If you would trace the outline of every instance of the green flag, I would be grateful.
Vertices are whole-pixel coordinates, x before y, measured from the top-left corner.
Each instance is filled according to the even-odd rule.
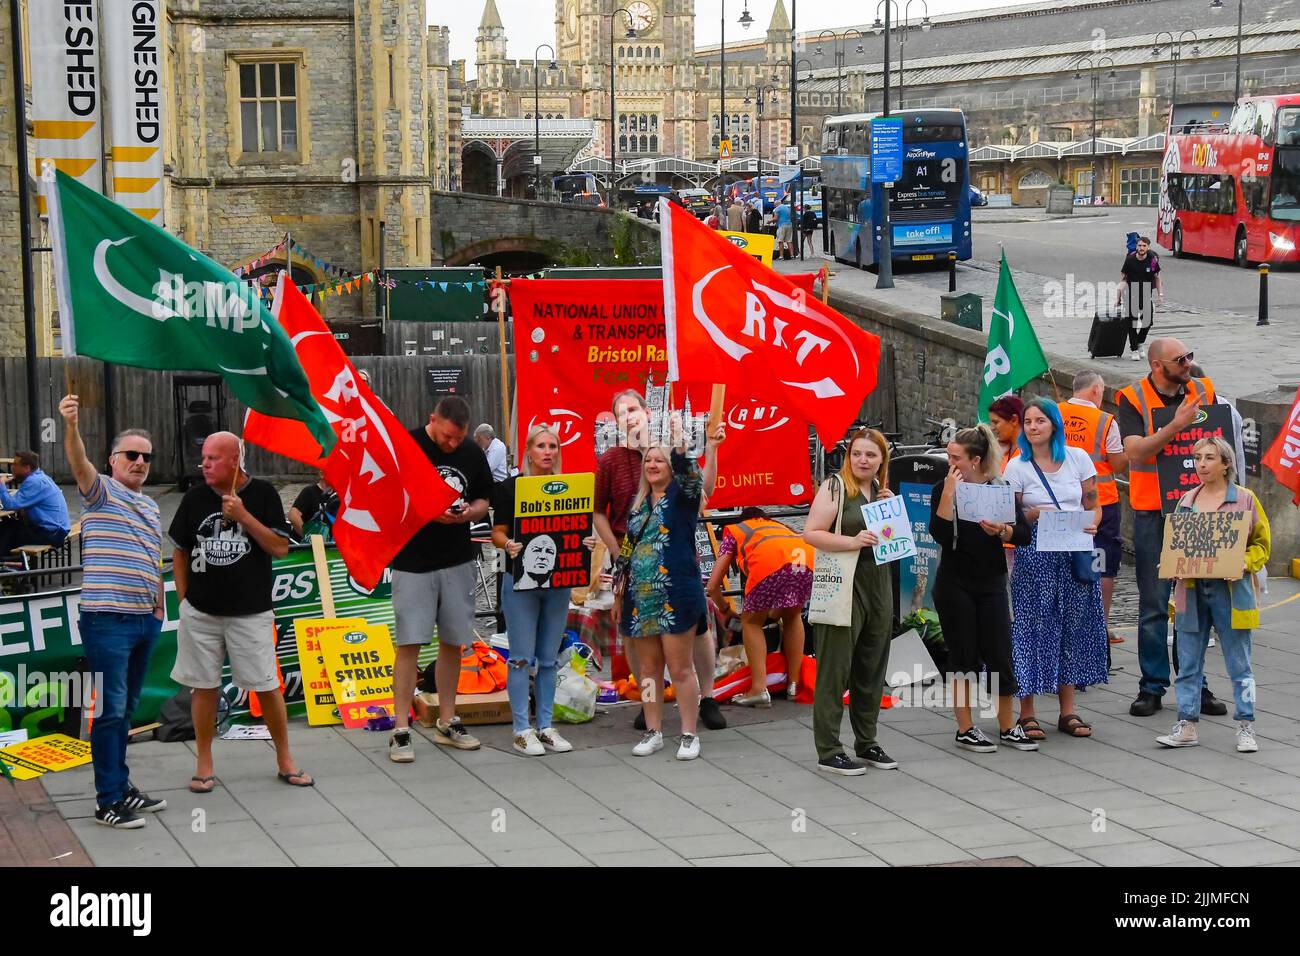
[[[990,322],[988,343],[977,412],[979,421],[987,421],[989,403],[1018,388],[1050,369],[1014,283],[1003,251],[998,284]]]
[[[65,355],[84,355],[123,365],[162,370],[199,370],[220,374],[240,401],[266,415],[302,421],[325,453],[330,451],[337,437],[311,393],[309,383],[287,335],[264,306],[255,290],[223,267],[184,244],[169,233],[59,171],[45,181]]]

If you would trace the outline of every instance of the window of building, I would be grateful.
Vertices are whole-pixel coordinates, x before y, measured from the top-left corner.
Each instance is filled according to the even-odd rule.
[[[1154,166],[1122,167],[1120,171],[1120,204],[1125,205],[1156,205],[1159,191],[1159,167]]]
[[[740,138],[740,152],[746,152],[750,151],[751,145],[751,137],[747,134],[743,134]]]
[[[1053,181],[1047,173],[1041,170],[1036,169],[1025,174],[1020,178],[1019,185],[1019,189],[1045,188],[1051,185]]]
[[[242,153],[274,153],[298,151],[299,145],[297,61],[285,62],[271,61],[238,64],[238,94],[241,140]]]
[[[1076,171],[1075,178],[1075,194],[1081,196],[1085,195],[1092,196],[1092,171],[1090,167],[1082,169]]]
[[[650,152],[655,153],[659,152],[658,141],[659,139],[657,135],[652,134],[649,139],[649,148]]]

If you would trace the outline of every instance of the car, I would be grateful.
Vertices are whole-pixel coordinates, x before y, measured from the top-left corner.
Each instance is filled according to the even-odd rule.
[[[679,190],[677,194],[680,204],[698,218],[706,218],[712,210],[715,203],[713,195],[707,189],[693,188]]]
[[[970,203],[972,207],[988,206],[988,199],[979,188],[970,185],[969,189]]]

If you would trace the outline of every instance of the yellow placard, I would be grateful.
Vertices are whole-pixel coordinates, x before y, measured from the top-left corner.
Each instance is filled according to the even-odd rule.
[[[370,716],[369,707],[383,707],[388,714],[393,714],[393,685],[395,652],[387,625],[371,625],[360,619],[331,619],[311,623],[336,624],[343,620],[351,625],[346,627],[322,627],[318,634],[321,652],[332,686],[339,715],[345,727],[353,728],[365,727]]]
[[[328,726],[342,723],[335,697],[329,669],[326,665],[322,650],[321,633],[330,630],[348,631],[367,625],[363,618],[325,619],[300,619],[294,622],[295,636],[298,649],[308,721],[310,726]]]
[[[524,546],[518,557],[511,560],[511,572],[515,590],[585,587],[590,583],[589,553],[583,541],[592,534],[592,517],[594,501],[594,472],[543,476],[521,476],[516,480],[514,538]]]
[[[0,750],[0,759],[10,766],[16,779],[28,779],[48,771],[54,772],[81,766],[91,762],[91,743],[62,734],[52,734],[23,742]],[[19,771],[27,771],[31,776],[22,775]]]
[[[744,232],[721,231],[721,235],[768,267],[772,267],[775,242],[775,237],[771,235],[762,233],[757,234]]]

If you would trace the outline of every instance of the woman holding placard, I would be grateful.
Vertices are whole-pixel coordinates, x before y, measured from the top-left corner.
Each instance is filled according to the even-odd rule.
[[[977,752],[995,752],[998,746],[973,722],[970,702],[976,689],[975,675],[986,669],[998,699],[999,739],[1002,744],[1028,752],[1039,748],[1013,716],[1013,700],[1017,687],[1012,660],[1011,622],[1007,596],[1007,567],[1004,546],[1028,544],[1031,534],[1022,510],[1016,507],[1013,522],[967,520],[958,512],[959,487],[1000,482],[1000,452],[996,436],[987,424],[959,431],[948,445],[949,475],[931,489],[931,502],[935,502],[929,528],[941,551],[933,593],[947,649],[954,713],[957,723],[956,745]]]
[[[1072,737],[1091,737],[1091,727],[1074,712],[1075,688],[1107,682],[1107,634],[1102,608],[1099,579],[1091,550],[1061,550],[1040,524],[1041,515],[1051,512],[1093,512],[1074,527],[1085,535],[1094,535],[1100,522],[1095,469],[1088,452],[1065,445],[1063,420],[1055,402],[1038,397],[1026,403],[1020,440],[1021,456],[1007,465],[1003,474],[1033,530],[1030,542],[1017,547],[1011,577],[1013,616],[1013,660],[1021,707],[1020,725],[1035,740],[1043,732],[1035,718],[1034,695],[1058,693],[1060,708],[1057,730]]]
[[[1270,536],[1268,519],[1258,498],[1245,487],[1235,484],[1234,451],[1221,437],[1202,438],[1192,449],[1200,485],[1182,496],[1175,513],[1243,512],[1249,515],[1244,571],[1240,567],[1223,569],[1228,578],[1178,579],[1173,592],[1178,670],[1175,685],[1180,718],[1170,734],[1156,739],[1165,747],[1185,747],[1198,745],[1197,725],[1200,717],[1203,670],[1211,626],[1217,633],[1233,688],[1238,752],[1251,753],[1259,751],[1254,731],[1255,683],[1251,668],[1251,630],[1260,623],[1254,577],[1266,564],[1270,555]]]
[[[842,470],[822,484],[810,509],[803,536],[808,545],[823,553],[852,552],[856,557],[853,573],[837,587],[851,589],[851,609],[846,626],[813,622],[818,672],[814,690],[813,725],[819,769],[841,775],[861,775],[867,771],[863,763],[846,756],[839,735],[845,690],[850,692],[849,710],[857,757],[878,769],[894,769],[899,765],[877,744],[876,733],[893,623],[892,585],[889,565],[876,563],[872,551],[880,540],[867,529],[862,507],[880,497],[891,495],[886,486],[889,452],[884,435],[873,429],[862,429],[853,434]],[[832,564],[818,555],[817,568]]]
[[[514,729],[513,748],[520,755],[535,756],[572,751],[572,746],[552,728],[553,707],[557,684],[557,662],[567,619],[571,588],[542,588],[546,576],[526,557],[524,568],[525,589],[517,590],[511,571],[512,562],[506,562],[502,583],[501,600],[509,644],[509,666],[506,679]],[[523,476],[562,474],[560,441],[555,431],[541,424],[530,429],[525,444]],[[492,530],[493,544],[514,559],[524,551],[524,544],[510,538],[515,511],[516,476],[497,484],[493,505],[497,521]],[[530,722],[530,669],[535,667],[536,731]],[[552,565],[554,544],[548,538],[538,538],[550,544]],[[589,548],[595,544],[594,537],[586,542]]]

